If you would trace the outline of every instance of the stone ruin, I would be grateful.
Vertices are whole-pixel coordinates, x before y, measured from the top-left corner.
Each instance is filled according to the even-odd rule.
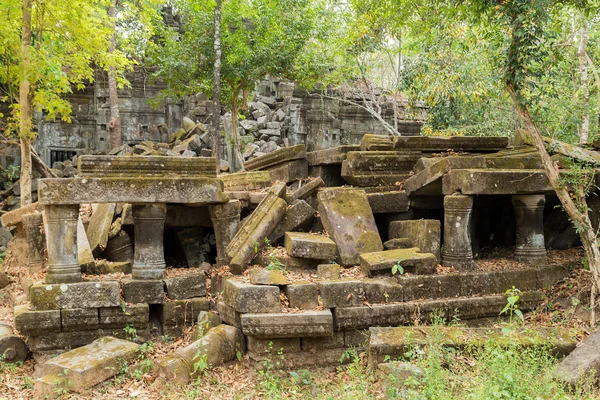
[[[28,258],[22,260],[33,272],[45,268],[44,282],[30,284],[25,298],[14,310],[14,325],[32,352],[55,352],[82,346],[97,346],[104,336],[126,338],[125,327],[134,327],[142,339],[160,335],[180,336],[200,320],[205,327],[214,327],[199,341],[226,350],[209,355],[212,364],[232,360],[238,351],[246,351],[250,359],[260,363],[269,347],[283,350],[287,368],[335,364],[349,346],[366,347],[371,365],[400,353],[403,343],[392,340],[398,326],[430,321],[432,313],[444,320],[480,321],[497,316],[506,303],[505,291],[514,286],[522,291],[520,308],[524,311],[535,309],[543,298],[542,290],[569,275],[568,267],[548,258],[548,237],[565,244],[570,234],[556,215],[556,199],[534,147],[511,145],[506,137],[444,137],[364,135],[360,143],[307,152],[304,144],[282,148],[246,161],[245,172],[217,175],[214,157],[197,157],[80,155],[76,177],[39,180],[39,202],[2,215],[2,225],[15,228],[14,242],[26,243]],[[159,362],[155,374],[183,384],[189,380],[198,346],[194,343]],[[518,267],[487,272],[476,268],[482,249],[492,246],[512,247]],[[575,346],[562,331],[553,328],[541,333],[567,351]],[[186,268],[172,268],[166,261],[176,253],[185,261]],[[85,204],[94,204],[86,229],[81,214]],[[39,381],[40,387],[54,387],[50,376]],[[205,233],[214,233],[212,245]]]

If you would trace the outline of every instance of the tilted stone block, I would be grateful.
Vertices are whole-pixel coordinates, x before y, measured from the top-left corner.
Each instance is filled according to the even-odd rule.
[[[407,238],[395,238],[387,241],[383,243],[385,250],[405,249],[413,247],[411,240]]]
[[[304,200],[295,200],[292,204],[287,207],[285,214],[281,222],[277,225],[269,236],[269,242],[274,243],[285,236],[285,232],[301,230],[309,231],[316,211]]]
[[[438,220],[433,220],[419,219],[421,220],[397,221],[391,222],[389,228],[389,238],[408,238],[414,246],[418,248],[424,253],[433,253],[437,260],[441,260],[440,250],[441,244],[441,222]]]
[[[130,303],[162,304],[164,301],[164,284],[162,280],[147,280],[123,279],[121,283],[125,302]]]
[[[86,231],[90,246],[94,255],[99,256],[106,247],[107,245],[110,228],[112,223],[115,209],[115,203],[101,203],[103,204],[98,204],[90,219],[88,227]]]
[[[223,174],[218,177],[223,183],[226,191],[240,191],[259,190],[271,186],[271,174],[267,171],[247,171],[230,174]]]
[[[279,164],[283,162],[306,158],[305,144],[289,147],[285,147],[267,154],[248,161],[244,164],[245,169],[249,171],[256,170],[260,170]]]
[[[206,277],[202,272],[197,274],[190,274],[181,276],[171,277],[164,280],[168,298],[177,300],[182,299],[187,299],[195,297],[201,297],[206,295]]]
[[[95,330],[99,328],[99,312],[97,308],[90,309],[65,309],[61,310],[62,331],[68,332],[79,331]]]
[[[245,335],[261,338],[279,338],[302,337],[312,337],[333,336],[333,318],[330,310],[323,311],[305,311],[301,313],[252,314],[242,314],[241,320],[242,326],[242,330]]]
[[[120,300],[119,285],[117,281],[99,281],[97,282],[85,282],[62,284],[35,284],[30,287],[30,298],[32,310],[50,310],[84,308],[95,308],[117,306],[120,304]]]
[[[196,299],[166,301],[162,306],[161,311],[161,321],[163,325],[168,325],[175,326],[196,323],[199,312],[201,311],[209,311],[209,300],[206,298],[194,298]]]
[[[289,301],[289,306],[292,308],[304,309],[306,310],[318,308],[318,297],[319,293],[317,284],[307,282],[305,283],[296,283],[289,285],[285,288],[285,293]]]
[[[365,294],[362,281],[354,280],[340,280],[336,281],[323,281],[318,283],[321,296],[323,300],[323,307],[327,308],[348,307],[353,307],[363,305],[364,297]]]
[[[367,193],[367,197],[371,208],[374,214],[404,212],[408,211],[409,207],[409,201],[407,193],[396,190],[396,191],[377,192]]]
[[[307,153],[307,159],[310,166],[325,165],[337,164],[341,164],[346,158],[347,153],[351,151],[356,151],[360,150],[360,146],[354,145],[344,145],[328,149],[319,150]]]
[[[42,212],[44,207],[41,203],[36,202],[25,206],[23,206],[5,213],[0,217],[1,222],[3,227],[10,227],[15,226],[22,223],[22,219],[24,215],[37,212]]]
[[[314,180],[307,181],[299,188],[292,193],[287,195],[286,201],[290,204],[297,200],[301,199],[305,199],[309,197],[319,188],[325,185],[323,179],[319,178],[313,179]]]
[[[442,181],[442,190],[443,194],[448,195],[459,192],[465,195],[493,195],[516,194],[536,194],[549,192],[553,191],[546,174],[544,170],[511,170],[489,169],[458,169],[452,170],[445,174]]]
[[[241,282],[229,278],[224,284],[223,293],[223,299],[226,304],[232,307],[237,311],[241,313],[271,313],[280,311],[280,289],[276,286],[254,285]]]
[[[437,261],[435,256],[430,253],[421,253],[418,248],[387,250],[378,252],[361,254],[360,259],[361,269],[370,276],[378,273],[391,271],[399,263],[403,270],[395,273],[404,272],[408,272],[416,274],[434,274],[436,271]]]
[[[314,259],[327,260],[333,259],[335,257],[336,249],[336,244],[330,239],[324,236],[307,233],[291,232],[286,232],[284,242],[287,253],[293,257],[297,257]]]
[[[132,304],[122,307],[117,307],[99,308],[99,315],[100,327],[104,329],[122,329],[128,325],[131,325],[137,329],[147,329],[149,321],[149,308],[148,304]]]
[[[61,328],[61,319],[60,310],[36,311],[29,311],[27,305],[19,305],[14,308],[14,321],[16,329],[22,334],[27,335],[38,335],[48,333],[60,332]]]
[[[305,159],[301,159],[282,163],[282,164],[270,167],[267,170],[270,175],[271,182],[281,181],[282,182],[289,183],[297,180],[308,179],[308,164]]]
[[[429,136],[406,136],[402,137],[393,137],[393,148],[397,150],[407,150],[427,152],[433,153],[449,151],[480,152],[496,152],[505,149],[508,145],[508,137],[487,137],[465,136],[435,137]]]

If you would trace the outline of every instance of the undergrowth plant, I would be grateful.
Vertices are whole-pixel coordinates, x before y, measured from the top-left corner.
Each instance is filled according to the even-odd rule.
[[[511,323],[514,322],[514,316],[516,316],[520,322],[524,322],[524,317],[522,312],[519,308],[518,301],[519,303],[520,295],[521,291],[513,286],[512,288],[507,290],[504,295],[507,295],[507,303],[503,309],[501,310],[500,315],[507,314]]]

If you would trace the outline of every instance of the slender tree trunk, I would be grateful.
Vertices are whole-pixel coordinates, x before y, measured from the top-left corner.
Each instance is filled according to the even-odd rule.
[[[582,25],[580,31],[580,41],[577,55],[579,59],[581,87],[581,103],[582,116],[580,136],[580,144],[587,144],[589,137],[589,123],[590,125],[589,100],[588,73],[588,67],[586,53],[586,48],[589,37],[587,21],[587,17],[582,17]]]
[[[217,175],[220,171],[220,152],[221,148],[220,119],[220,111],[221,107],[220,102],[220,78],[221,56],[220,34],[221,6],[221,0],[216,0],[216,3],[214,11],[214,45],[215,57],[213,73],[213,116],[212,120],[213,140],[213,154],[216,160]]]
[[[21,200],[21,205],[24,206],[32,203],[31,189],[32,183],[31,140],[33,138],[32,127],[32,91],[29,73],[31,67],[30,62],[30,50],[32,34],[32,0],[22,0],[22,28],[21,51],[21,58],[22,74],[19,88],[20,96],[19,102],[20,110],[20,131],[21,163],[20,178]]]
[[[600,251],[596,234],[588,214],[585,193],[577,191],[571,195],[567,189],[559,182],[559,171],[558,166],[553,163],[546,150],[542,136],[532,118],[526,105],[521,102],[518,95],[512,86],[506,85],[517,111],[532,139],[537,149],[543,165],[552,186],[563,206],[573,224],[574,224],[581,239],[596,288],[600,287]]]
[[[233,91],[231,118],[232,125],[231,130],[233,145],[233,158],[235,159],[230,161],[235,172],[245,170],[244,165],[244,161],[243,156],[241,152],[239,136],[238,131],[238,124],[239,102],[240,89],[236,87]]]
[[[594,80],[597,88],[597,122],[599,128],[600,126],[600,77],[596,68],[591,58],[590,58],[588,53],[586,51],[586,58],[589,66],[594,76]]]
[[[117,89],[117,75],[115,66],[110,66],[108,72],[109,101],[110,105],[110,120],[108,125],[110,134],[110,146],[112,150],[122,145],[121,122],[119,110],[119,101]],[[113,25],[113,31],[109,45],[108,52],[111,54],[115,52],[116,48],[116,24],[115,20],[116,16],[116,2],[119,0],[113,0],[108,8],[108,14]]]

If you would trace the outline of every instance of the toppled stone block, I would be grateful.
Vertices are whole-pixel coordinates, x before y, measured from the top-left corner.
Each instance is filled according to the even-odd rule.
[[[359,306],[363,304],[365,294],[362,281],[354,280],[339,280],[337,281],[322,281],[318,283],[321,296],[323,300],[323,307],[327,308],[350,307]]]
[[[433,253],[437,260],[441,260],[440,250],[441,232],[441,224],[439,220],[428,220],[422,219],[420,220],[398,221],[390,222],[389,233],[389,238],[408,238],[413,245],[418,248],[424,253]]]
[[[262,170],[287,161],[291,161],[301,159],[305,159],[306,157],[305,144],[295,146],[285,147],[280,149],[248,161],[244,165],[245,169],[249,171],[256,170]]]
[[[383,243],[385,250],[405,249],[409,248],[414,247],[410,239],[406,238],[395,238],[387,241]]]
[[[162,280],[146,280],[124,279],[121,282],[125,302],[130,303],[162,304],[164,301],[164,284]]]
[[[353,151],[359,151],[361,146],[355,145],[343,145],[332,148],[314,151],[307,153],[307,158],[310,166],[325,165],[332,165],[341,164],[346,158],[348,152]]]
[[[149,322],[149,308],[148,304],[130,304],[123,307],[115,307],[99,308],[99,317],[100,327],[103,329],[122,329],[128,325],[132,325],[135,329],[147,329]]]
[[[98,204],[96,209],[93,213],[88,226],[87,233],[88,240],[93,253],[97,258],[106,247],[108,240],[108,236],[114,215],[115,203],[101,203],[103,204]]]
[[[100,281],[96,282],[83,282],[63,284],[36,284],[31,286],[29,290],[32,310],[56,310],[61,309],[94,308],[118,306],[120,303],[119,285],[117,281]]]
[[[277,354],[280,352],[284,354],[297,352],[301,351],[301,338],[272,339],[261,339],[251,336],[247,336],[247,346],[248,352],[260,355],[273,354]]]
[[[384,250],[383,246],[366,194],[363,190],[349,189],[328,189],[318,192],[319,213],[324,226],[332,240],[336,243],[339,257],[338,261],[343,265],[358,265],[360,254]]]
[[[251,314],[242,314],[241,318],[242,330],[245,335],[261,338],[282,338],[305,337],[312,337],[333,336],[333,318],[330,310],[324,310],[322,311],[304,311],[300,313]]]
[[[288,270],[314,270],[321,261],[321,260],[292,257],[286,255],[281,256],[277,256],[278,263],[284,266]],[[254,263],[259,265],[265,267],[272,263],[272,259],[270,255],[266,254],[259,254],[254,258]]]
[[[292,204],[295,200],[304,199],[309,197],[314,194],[317,189],[325,185],[323,180],[319,176],[318,178],[308,181],[302,186],[290,194],[288,194],[286,199],[289,204]]]
[[[274,182],[281,181],[287,183],[308,178],[308,162],[304,159],[300,159],[287,162],[274,166],[267,168],[268,173],[269,172],[271,181]]]
[[[60,332],[28,337],[28,344],[32,352],[45,352],[77,348],[88,344],[99,338],[108,334],[113,334],[113,332],[106,332],[101,329],[96,330],[71,332]]]
[[[280,311],[279,287],[275,286],[253,285],[237,281],[233,279],[229,279],[224,283],[223,296],[225,303],[232,307],[237,311],[241,313],[271,313]]]
[[[407,193],[396,190],[394,191],[388,191],[367,193],[369,204],[374,214],[405,212],[409,210],[409,201]]]
[[[61,315],[61,319],[62,331],[68,332],[94,330],[99,329],[99,312],[97,308],[93,308],[91,309],[64,309],[60,311]]]
[[[89,267],[93,267],[95,264],[95,260],[93,254],[81,217],[77,221],[77,239],[78,261],[83,270],[87,270]]]
[[[46,375],[57,375],[70,382],[69,389],[81,393],[86,389],[98,384],[115,375],[120,371],[123,362],[131,361],[135,358],[139,345],[128,341],[106,336],[96,340],[88,345],[62,354],[47,361],[43,366],[43,370]]]
[[[193,268],[199,267],[201,263],[206,261],[202,247],[204,244],[204,237],[202,227],[195,226],[178,231],[177,234],[180,243],[183,248],[188,267]]]
[[[391,271],[394,274],[393,268],[399,264],[403,271],[396,271],[396,273],[407,272],[418,274],[434,274],[436,271],[437,261],[435,256],[430,253],[421,253],[420,248],[416,248],[389,250],[381,251],[382,252],[367,253],[360,255],[360,261],[361,269],[370,276],[378,273]]]
[[[485,158],[478,156],[451,156],[442,158],[424,158],[419,161],[423,164],[422,160],[427,160],[427,165],[423,165],[417,173],[406,180],[403,187],[406,191],[412,195],[440,195],[442,187],[442,176],[452,169],[479,168],[486,168]]]
[[[290,232],[286,232],[284,241],[286,250],[289,255],[293,257],[308,258],[312,259],[329,260],[335,258],[336,248],[336,244],[330,239],[324,236],[308,233]]]
[[[223,183],[223,184],[226,191],[243,191],[258,190],[271,186],[271,174],[267,171],[246,171],[230,174],[225,174],[218,176]]]
[[[225,302],[221,301],[217,303],[217,311],[219,315],[225,324],[233,326],[241,330],[241,314],[232,307],[228,305]]]
[[[201,273],[196,274],[189,274],[181,276],[171,277],[163,280],[166,288],[167,296],[171,299],[175,300],[188,299],[195,297],[201,297],[206,295],[206,276]]]
[[[598,378],[598,371],[600,371],[600,331],[596,330],[585,339],[566,357],[559,363],[555,374],[558,379],[567,384],[573,387],[578,384],[582,384],[586,379],[593,379],[595,382]]]
[[[196,299],[166,301],[161,308],[161,315],[160,319],[163,325],[176,326],[190,325],[196,322],[198,316],[201,311],[209,311],[209,300],[206,298],[194,298]]]
[[[0,218],[3,227],[9,227],[16,226],[22,223],[22,219],[24,215],[43,211],[43,204],[36,202],[31,204],[24,206],[18,208],[2,214]]]
[[[319,264],[317,270],[318,278],[322,280],[339,280],[341,277],[341,267],[337,264]]]
[[[315,309],[318,307],[318,297],[319,293],[317,284],[307,282],[305,283],[296,283],[289,285],[285,288],[285,293],[289,301],[289,307],[306,310]]]
[[[61,328],[61,319],[60,310],[36,311],[29,311],[27,305],[19,305],[14,308],[14,321],[16,329],[22,334],[31,335],[38,335],[47,333],[60,332]]]
[[[85,155],[78,158],[78,174],[83,177],[90,178],[98,178],[131,177],[135,178],[156,176],[197,177],[216,178],[216,159],[211,157],[185,158],[162,156],[128,157],[97,155]]]
[[[363,152],[348,152],[345,162],[342,162],[341,176],[350,184],[358,186],[369,186],[394,185],[398,182],[402,182],[408,178],[414,165],[422,156],[422,154],[415,152],[400,153],[391,151]]]
[[[288,280],[281,272],[268,270],[264,269],[256,269],[251,271],[250,278],[250,282],[254,285],[267,285],[284,286],[289,284]]]
[[[277,225],[269,236],[269,242],[274,243],[285,236],[285,232],[288,232],[302,230],[308,231],[314,218],[315,212],[314,208],[309,205],[305,200],[295,200],[292,204],[287,207],[285,214],[281,222]]]

